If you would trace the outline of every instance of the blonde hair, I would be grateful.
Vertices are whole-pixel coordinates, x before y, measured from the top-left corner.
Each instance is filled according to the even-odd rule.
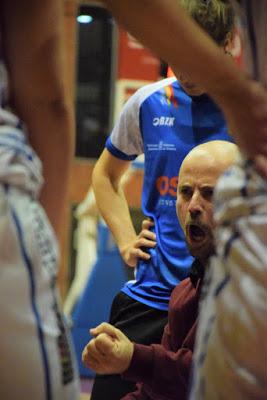
[[[216,41],[218,45],[222,46],[225,42],[233,30],[235,23],[235,12],[231,0],[180,0],[181,4],[196,22]]]

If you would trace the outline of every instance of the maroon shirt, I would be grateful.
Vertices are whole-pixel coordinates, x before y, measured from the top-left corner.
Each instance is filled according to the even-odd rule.
[[[165,328],[161,344],[147,346],[139,344],[134,344],[134,351],[130,366],[122,376],[128,380],[139,382],[137,391],[126,395],[122,400],[146,400],[150,399],[157,400],[186,400],[188,391],[190,373],[192,360],[192,356],[196,333],[198,310],[199,298],[203,272],[203,268],[198,261],[194,261],[192,268],[192,273],[190,277],[186,279],[176,286],[172,293],[169,305],[168,323]]]

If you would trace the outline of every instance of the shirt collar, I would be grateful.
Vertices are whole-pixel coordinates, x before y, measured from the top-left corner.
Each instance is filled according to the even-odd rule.
[[[201,263],[198,259],[195,259],[192,264],[189,277],[194,287],[197,287],[198,281],[203,279],[205,270],[204,266]]]

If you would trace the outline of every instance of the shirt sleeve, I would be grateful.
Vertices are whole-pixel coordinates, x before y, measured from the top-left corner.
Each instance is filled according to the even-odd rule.
[[[192,358],[192,354],[196,330],[196,326],[197,322],[195,322],[184,341],[182,347],[175,352],[167,350],[163,345],[153,345],[147,346],[139,344],[135,344],[132,360],[130,366],[123,376],[126,379],[141,383],[145,385],[145,389],[151,397],[157,399],[161,395],[165,398],[172,399],[176,399],[178,392],[181,399],[186,398],[190,373]],[[127,397],[123,400],[128,400]]]
[[[109,137],[106,142],[106,147],[111,154],[116,157],[125,160],[133,160],[139,155],[143,153],[143,142],[140,127],[139,119],[140,109],[143,99],[142,94],[142,90],[138,90],[127,102],[124,106],[121,113],[119,118],[114,127]]]

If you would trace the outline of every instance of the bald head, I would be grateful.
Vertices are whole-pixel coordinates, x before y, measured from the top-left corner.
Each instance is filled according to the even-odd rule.
[[[192,255],[196,257],[203,262],[214,252],[213,234],[214,227],[213,216],[213,209],[212,198],[215,185],[220,175],[236,161],[238,156],[238,150],[236,145],[225,141],[212,141],[200,145],[194,148],[185,158],[180,169],[177,194],[177,214],[185,234],[188,246]]]
[[[210,141],[211,142],[204,143],[192,149],[185,158],[181,166],[179,174],[179,180],[186,169],[198,169],[200,164],[203,166],[212,167],[214,171],[218,173],[218,177],[227,169],[234,163],[238,156],[238,149],[236,145],[232,143],[220,140]]]

